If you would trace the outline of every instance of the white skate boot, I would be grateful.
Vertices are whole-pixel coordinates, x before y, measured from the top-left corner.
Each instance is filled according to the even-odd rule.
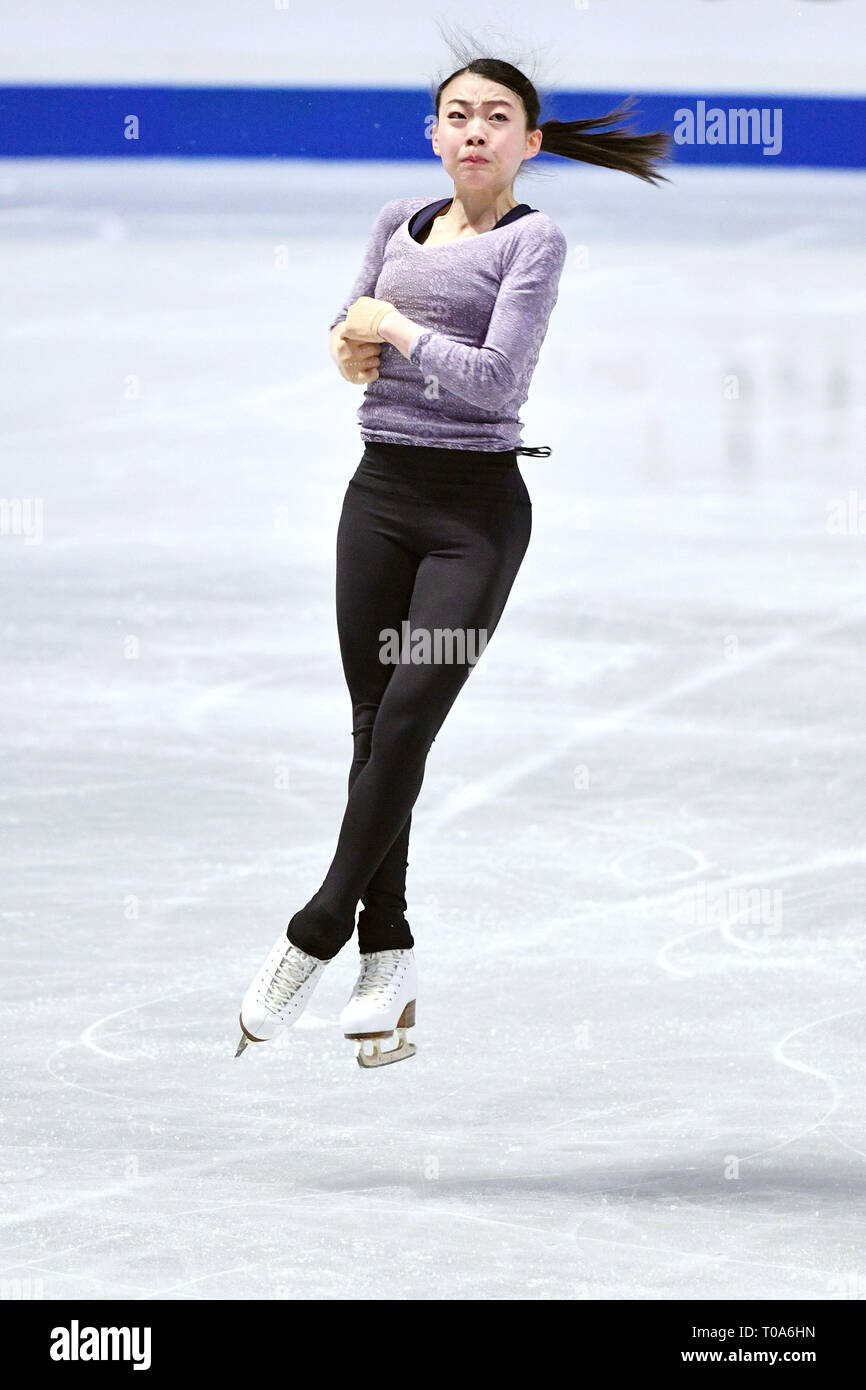
[[[329,962],[313,957],[291,943],[283,930],[244,996],[239,1017],[242,1034],[235,1056],[239,1056],[251,1041],[259,1042],[270,1040],[282,1025],[292,1025],[304,1010],[325,967]]]
[[[406,1041],[406,1029],[414,1026],[417,985],[417,970],[412,949],[391,949],[361,954],[361,970],[352,993],[339,1018],[344,1036],[355,1041],[355,1056],[362,1067],[380,1066],[413,1056],[416,1050],[415,1044]],[[397,1045],[384,1051],[380,1042],[394,1036],[396,1031]]]

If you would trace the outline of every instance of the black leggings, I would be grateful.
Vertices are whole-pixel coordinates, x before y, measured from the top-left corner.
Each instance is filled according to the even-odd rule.
[[[342,663],[352,703],[354,751],[348,782],[349,793],[334,857],[319,891],[288,923],[287,939],[313,956],[330,960],[354,934],[357,902],[363,901],[357,939],[361,952],[411,947],[414,943],[404,910],[411,812],[421,789],[428,751],[447,714],[498,623],[531,538],[531,503],[514,451],[488,452],[370,443],[346,491],[336,538],[336,611]],[[386,628],[396,634],[390,652],[384,651]]]

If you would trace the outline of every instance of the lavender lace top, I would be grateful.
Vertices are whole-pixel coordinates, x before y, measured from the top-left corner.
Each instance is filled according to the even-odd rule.
[[[392,344],[382,343],[378,380],[368,383],[357,415],[363,440],[486,451],[506,451],[521,446],[522,423],[517,412],[525,401],[557,294],[568,245],[558,225],[543,212],[527,209],[523,216],[515,208],[491,230],[459,241],[427,247],[413,238],[408,227],[417,212],[431,206],[426,198],[394,198],[382,208],[370,234],[358,276],[331,327],[345,318],[352,301],[363,295],[386,300],[422,327],[411,342],[409,361]]]

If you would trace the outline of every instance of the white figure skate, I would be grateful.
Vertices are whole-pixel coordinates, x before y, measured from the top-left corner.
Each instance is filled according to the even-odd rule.
[[[309,955],[289,941],[284,929],[245,994],[239,1017],[242,1034],[235,1056],[239,1056],[251,1041],[262,1042],[271,1039],[281,1026],[293,1024],[304,1010],[328,962]]]
[[[355,1057],[362,1068],[380,1066],[410,1057],[416,1053],[415,1044],[406,1040],[406,1029],[415,1025],[415,1007],[417,987],[417,970],[412,949],[391,949],[361,954],[361,970],[352,993],[341,1013],[340,1022],[344,1036],[355,1041]],[[395,1033],[397,1041],[394,1047],[384,1050],[381,1045],[383,1040],[394,1037]]]

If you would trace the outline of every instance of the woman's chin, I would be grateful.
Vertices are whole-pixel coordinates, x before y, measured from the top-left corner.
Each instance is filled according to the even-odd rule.
[[[493,180],[489,165],[469,165],[460,165],[453,177],[456,184],[465,184],[472,187],[482,186]]]

